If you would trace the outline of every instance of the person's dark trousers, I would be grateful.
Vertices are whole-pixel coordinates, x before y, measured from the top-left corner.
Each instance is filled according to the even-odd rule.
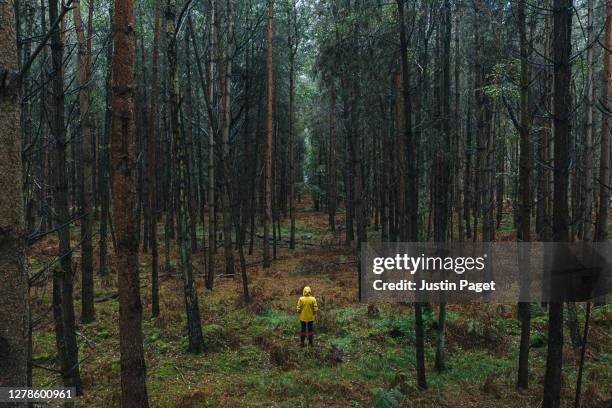
[[[305,339],[307,335],[308,337],[309,345],[313,346],[313,338],[314,334],[313,325],[313,321],[307,322],[305,322],[301,321],[301,331],[300,335],[301,341],[301,347],[305,346]]]

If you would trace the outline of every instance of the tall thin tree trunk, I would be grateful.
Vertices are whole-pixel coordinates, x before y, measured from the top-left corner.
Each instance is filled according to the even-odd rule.
[[[588,241],[593,240],[593,222],[592,218],[593,202],[593,192],[594,150],[593,146],[594,132],[594,125],[595,97],[594,93],[595,73],[595,65],[593,61],[594,36],[593,25],[593,0],[587,0],[587,39],[588,47],[586,51],[587,55],[587,92],[585,97],[586,115],[585,138],[584,170],[583,185],[583,191],[581,240]]]
[[[436,175],[439,188],[435,195],[436,204],[434,208],[435,219],[434,238],[435,242],[447,242],[449,237],[449,228],[448,223],[451,212],[449,203],[450,199],[449,194],[451,185],[450,178],[450,168],[449,163],[451,152],[450,93],[450,60],[451,24],[451,10],[449,0],[445,0],[442,12],[442,25],[438,37],[440,41],[438,49],[442,74],[441,82],[439,86],[438,93],[441,118],[441,129],[444,138],[439,145],[440,147],[434,159],[437,170]],[[445,332],[446,320],[446,304],[443,292],[441,291],[437,332],[436,355],[435,367],[439,372],[445,369],[446,336]]]
[[[197,153],[194,147],[194,119],[197,119],[194,113],[193,104],[191,59],[190,38],[192,34],[191,29],[185,29],[184,40],[184,55],[185,65],[184,70],[186,78],[185,81],[185,89],[180,111],[181,117],[186,118],[181,123],[181,128],[184,133],[184,138],[186,149],[186,167],[188,199],[188,211],[190,216],[189,229],[191,249],[192,254],[196,254],[198,245],[197,233],[198,209],[199,202],[198,198]],[[196,122],[196,129],[198,125]]]
[[[289,93],[289,119],[288,142],[290,175],[289,186],[289,195],[290,231],[290,248],[295,249],[296,218],[295,197],[295,177],[296,173],[295,154],[294,106],[295,94],[295,61],[297,50],[299,43],[297,21],[297,14],[295,1],[292,1],[292,6],[288,13],[288,19],[289,23],[288,32],[288,39],[290,64],[289,84],[290,82]]]
[[[78,47],[77,61],[78,65],[77,74],[79,89],[79,101],[81,137],[83,168],[80,172],[81,178],[80,182],[81,236],[82,305],[81,320],[84,324],[95,320],[94,301],[93,260],[92,231],[92,213],[93,195],[91,182],[93,162],[91,140],[91,122],[89,85],[90,73],[90,59],[81,16],[80,0],[74,0],[73,5],[73,15]],[[87,36],[94,35],[90,31]],[[88,7],[93,8],[91,2]]]
[[[404,128],[406,141],[408,169],[407,170],[407,179],[410,181],[407,192],[408,198],[406,209],[408,217],[407,234],[408,240],[414,242],[418,242],[418,189],[417,191],[418,170],[416,162],[415,147],[414,139],[412,133],[411,109],[408,64],[408,54],[406,32],[404,17],[405,0],[397,0],[400,29],[401,64],[403,85],[404,111]],[[416,301],[414,305],[415,319],[415,330],[417,377],[417,386],[421,389],[427,388],[425,369],[424,350],[424,332],[422,316],[422,304]]]
[[[328,161],[329,164],[328,169],[328,204],[329,222],[331,231],[334,232],[336,228],[337,193],[336,182],[336,110],[335,106],[336,104],[336,92],[335,87],[332,83],[331,89],[330,102],[330,145]]]
[[[221,50],[219,54],[222,67],[219,71],[220,77],[220,82],[223,123],[222,134],[222,149],[221,180],[222,184],[223,228],[225,267],[225,274],[229,276],[234,275],[234,262],[232,236],[232,204],[230,188],[232,175],[232,169],[230,161],[230,137],[232,116],[231,105],[231,85],[233,60],[234,22],[233,0],[227,0],[226,11],[227,26],[226,41],[226,45],[224,48],[220,41],[217,45]]]
[[[606,31],[604,55],[604,66],[601,103],[604,110],[602,115],[601,130],[600,157],[599,186],[599,208],[597,217],[596,236],[596,241],[601,242],[607,241],[608,231],[608,211],[610,204],[610,141],[610,120],[609,115],[612,108],[612,0],[607,0],[606,7],[607,12],[606,23]]]
[[[459,23],[461,16],[457,10],[455,26],[454,47],[454,115],[455,155],[456,162],[454,174],[456,189],[456,208],[458,228],[457,238],[458,242],[463,242],[465,234],[464,233],[464,182],[462,178],[464,174],[465,146],[460,117],[461,110],[460,105],[460,68],[461,64],[460,53],[460,46],[459,37],[461,36]]]
[[[213,124],[212,109],[209,109],[208,125],[208,131],[209,135],[208,140],[208,233],[209,240],[208,257],[208,272],[206,282],[206,287],[211,291],[214,286],[214,277],[215,271],[214,256],[216,252],[215,221],[216,216],[215,209],[216,202],[215,187],[215,162],[214,158],[215,154],[215,136],[216,128]],[[216,12],[216,0],[210,0],[209,22],[210,26],[210,47],[211,57],[214,53],[216,48],[215,37],[216,39],[216,23],[217,19]],[[209,103],[214,106],[214,58],[212,58],[209,65],[208,92]]]
[[[260,151],[259,146],[262,146],[266,143],[260,143],[262,131],[261,120],[262,120],[263,98],[263,92],[259,91],[257,98],[257,111],[255,131],[255,142],[253,143],[251,155],[253,170],[250,181],[250,228],[249,249],[248,251],[249,255],[253,255],[253,246],[255,241],[256,231],[257,199],[258,190],[257,185],[257,178],[256,176],[260,167],[259,155]],[[264,85],[260,83],[260,88]]]
[[[273,125],[273,28],[274,0],[268,0],[268,8],[267,53],[267,79],[268,83],[267,90],[267,110],[265,156],[264,161],[265,165],[264,174],[264,194],[265,208],[264,215],[263,260],[264,269],[270,267],[270,257],[269,234],[270,223],[272,218],[272,147]]]
[[[202,333],[199,309],[197,292],[194,280],[191,253],[191,237],[189,231],[189,219],[188,202],[189,198],[187,174],[187,148],[185,138],[181,131],[181,126],[179,108],[179,82],[177,60],[177,39],[176,0],[168,0],[166,10],[166,29],[168,52],[168,69],[171,118],[171,126],[174,149],[177,161],[176,181],[178,189],[178,205],[177,209],[179,224],[178,236],[181,265],[183,276],[185,305],[186,309],[189,345],[188,350],[194,353],[203,352],[205,347]]]
[[[396,203],[398,216],[398,229],[399,233],[396,238],[400,241],[405,242],[407,238],[406,203],[406,178],[405,141],[405,123],[404,100],[402,78],[401,61],[400,66],[396,73],[395,78],[396,99],[395,104],[396,110],[395,121],[396,145],[398,178],[397,197]]]
[[[476,150],[474,166],[475,177],[474,178],[472,200],[473,208],[473,240],[476,241],[478,237],[478,229],[479,217],[482,205],[482,189],[483,157],[485,154],[484,137],[485,129],[485,113],[486,106],[484,94],[482,87],[484,79],[482,55],[483,41],[483,34],[479,25],[483,23],[481,15],[483,7],[481,0],[474,1],[475,8],[474,25],[475,58],[474,67],[474,97],[476,104],[475,110],[476,124]]]
[[[100,195],[99,252],[99,274],[102,276],[108,274],[107,256],[108,248],[108,226],[110,214],[110,146],[112,122],[112,94],[111,90],[112,82],[112,69],[113,43],[109,42],[107,46],[106,55],[106,79],[105,77],[106,91],[105,122],[103,135],[100,141],[99,189]],[[109,13],[112,27],[113,9],[113,2],[111,1],[109,7]]]
[[[529,91],[530,75],[528,58],[529,54],[526,31],[526,0],[519,0],[518,9],[518,16],[520,51],[520,122],[519,126],[520,142],[519,183],[519,211],[517,237],[518,242],[529,242],[531,227],[531,208],[532,200],[531,195],[532,151],[530,136],[531,124],[531,119],[529,111]],[[529,369],[530,309],[530,304],[526,302],[518,302],[518,313],[521,326],[518,373],[517,384],[519,388],[527,389],[529,382]],[[528,294],[529,288],[529,255],[525,252],[521,258],[521,290]]]
[[[135,43],[134,8],[132,0],[115,0],[115,12],[113,20],[113,38],[114,42],[113,73],[112,168],[114,172],[113,183],[113,206],[117,239],[116,260],[118,279],[119,305],[119,328],[121,363],[121,405],[127,407],[149,407],[146,383],[146,370],[144,357],[143,342],[138,253],[138,245],[135,223],[136,194],[135,185],[136,167],[134,150],[135,146],[134,103]]]
[[[585,318],[585,322],[582,340],[582,345],[579,365],[577,377],[577,382],[575,395],[574,408],[580,408],[581,388],[582,384],[582,380],[584,368],[585,358],[589,328],[591,309],[591,303],[589,300],[586,305]]]
[[[18,59],[14,1],[0,2],[0,79],[0,120],[3,128],[0,134],[0,184],[3,190],[0,196],[0,278],[2,282],[0,286],[0,351],[0,387],[24,387],[29,385],[28,374],[30,322],[28,298],[28,278],[26,270],[23,194],[22,165],[22,138],[20,122],[20,86],[17,76],[19,68]],[[16,407],[23,405],[9,403],[8,406]]]
[[[570,132],[570,114],[571,98],[570,94],[571,72],[570,58],[571,46],[571,34],[572,0],[554,0],[553,7],[553,26],[554,96],[553,115],[554,149],[554,190],[553,213],[553,239],[557,242],[569,242],[568,217],[568,198],[569,158],[568,151]],[[548,348],[544,386],[543,408],[558,408],[560,404],[563,339],[563,303],[556,299],[549,306],[548,339]]]
[[[148,153],[147,162],[148,166],[147,177],[148,193],[147,217],[150,221],[150,240],[152,260],[151,263],[151,316],[154,318],[160,315],[159,296],[158,262],[157,222],[158,218],[157,199],[157,191],[158,187],[157,182],[157,114],[158,80],[159,40],[160,32],[160,0],[155,0],[155,17],[153,38],[151,82],[151,97],[150,114],[148,134]]]
[[[541,241],[552,241],[552,170],[551,171],[552,164],[552,119],[546,118],[542,131],[542,140],[539,147],[539,159],[543,161],[544,166],[538,166],[538,191],[537,208],[536,229],[539,235]],[[548,69],[545,74],[544,85],[544,108],[548,111],[552,111],[553,107],[553,80],[552,69]],[[544,30],[546,34],[545,49],[545,53],[546,57],[552,60],[552,52],[554,39],[552,35],[552,16],[547,16]]]
[[[76,388],[79,395],[81,391],[81,384],[78,360],[78,347],[75,330],[75,317],[73,299],[74,274],[72,268],[72,252],[70,238],[70,222],[68,177],[66,173],[66,148],[67,144],[64,118],[63,42],[62,35],[64,24],[62,19],[61,27],[55,31],[51,38],[52,60],[54,74],[52,87],[53,99],[53,106],[52,133],[55,139],[55,189],[56,223],[59,227],[58,231],[60,263],[61,267],[61,307],[64,351],[63,360],[63,369],[64,385]],[[58,0],[49,0],[49,16],[51,21],[55,21],[59,18]]]

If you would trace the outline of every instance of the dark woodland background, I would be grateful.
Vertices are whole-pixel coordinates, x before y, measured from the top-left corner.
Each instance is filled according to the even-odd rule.
[[[612,99],[612,0],[81,0],[0,0],[0,304],[0,386],[74,386],[80,396],[76,406],[173,407],[240,406],[609,407],[612,403],[611,306],[586,302],[504,305],[358,304],[360,244],[366,241],[607,241],[609,235],[610,177],[610,127]],[[295,302],[307,284],[319,301],[315,347],[300,350]]]

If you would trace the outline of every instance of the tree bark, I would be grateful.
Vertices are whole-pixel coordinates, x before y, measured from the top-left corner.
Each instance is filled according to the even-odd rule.
[[[166,10],[166,39],[168,46],[168,75],[170,82],[169,99],[171,114],[171,126],[177,169],[176,181],[178,185],[178,206],[179,228],[178,232],[179,248],[183,278],[185,303],[189,344],[188,350],[193,353],[203,352],[205,347],[202,333],[199,309],[197,292],[194,280],[191,253],[191,237],[189,231],[190,215],[188,209],[188,202],[189,198],[187,174],[187,148],[185,138],[181,131],[181,126],[179,108],[179,83],[177,63],[177,34],[176,0],[168,0]]]
[[[289,90],[289,116],[288,142],[289,158],[288,156],[290,170],[289,189],[289,199],[290,229],[290,248],[295,249],[296,218],[295,195],[295,177],[296,173],[295,154],[294,106],[295,96],[295,59],[299,42],[297,22],[297,14],[295,1],[292,1],[291,7],[288,13],[288,19],[289,23],[288,32],[288,39],[290,66],[289,81],[290,85]]]
[[[599,184],[599,209],[597,218],[596,235],[596,241],[601,242],[607,241],[608,231],[608,211],[610,204],[610,132],[609,117],[612,107],[612,4],[612,0],[607,0],[606,5],[607,14],[606,21],[606,31],[604,55],[604,67],[601,104],[604,111],[602,115],[601,130],[600,159]]]
[[[460,105],[460,67],[461,63],[460,54],[460,45],[459,38],[461,34],[460,31],[459,21],[462,21],[458,9],[455,21],[454,54],[454,113],[455,155],[456,162],[454,174],[456,190],[455,202],[457,218],[458,230],[457,238],[458,242],[463,242],[465,236],[464,231],[464,198],[465,194],[463,177],[464,173],[465,147],[464,138],[461,129],[462,129],[460,116],[461,110]]]
[[[80,198],[81,220],[81,262],[82,280],[81,284],[82,292],[82,302],[81,322],[86,323],[92,322],[95,318],[94,301],[93,260],[92,229],[92,206],[93,202],[92,181],[92,174],[93,160],[91,138],[91,123],[89,83],[90,77],[90,57],[81,16],[80,0],[74,0],[73,5],[73,15],[78,47],[77,60],[77,76],[79,88],[79,109],[80,113],[81,143],[83,167],[80,171],[81,178],[79,181],[81,194]],[[94,35],[90,31],[87,36]],[[93,8],[91,2],[88,7]]]
[[[517,236],[518,242],[529,242],[531,227],[531,210],[532,200],[531,196],[532,158],[532,149],[530,137],[531,119],[529,112],[529,90],[530,74],[528,58],[529,54],[529,46],[526,33],[526,0],[519,0],[518,7],[518,16],[520,52],[520,122],[519,126],[520,142],[519,183],[519,214]],[[517,384],[519,388],[527,389],[529,382],[529,369],[530,309],[529,303],[519,301],[518,308],[518,313],[521,326],[518,373]],[[522,275],[521,280],[521,289],[527,293],[529,289],[529,255],[525,253],[520,259]]]
[[[451,153],[450,149],[451,143],[450,104],[450,59],[451,23],[451,12],[449,0],[445,0],[442,11],[442,23],[438,37],[441,43],[439,47],[442,76],[438,93],[440,101],[441,115],[440,119],[443,139],[440,144],[434,160],[437,171],[437,181],[440,189],[434,195],[436,202],[434,209],[435,220],[434,237],[435,242],[447,242],[449,238],[449,227],[448,223],[450,214],[449,193],[451,187],[449,162]],[[446,319],[446,301],[442,291],[439,300],[439,317],[438,321],[435,366],[438,371],[445,370],[445,359],[446,337],[445,333]]]
[[[593,202],[593,192],[594,150],[593,146],[594,132],[594,122],[595,100],[594,92],[595,70],[595,65],[593,61],[594,36],[593,25],[593,0],[587,0],[587,41],[588,47],[586,51],[587,55],[587,92],[585,98],[586,113],[585,142],[583,189],[582,218],[581,238],[584,242],[593,240],[593,222],[592,218]]]
[[[0,184],[3,190],[0,196],[0,278],[2,282],[0,286],[0,386],[23,387],[28,386],[28,363],[30,356],[29,342],[30,324],[28,297],[28,278],[26,270],[22,168],[22,138],[20,122],[20,86],[17,76],[19,68],[18,59],[14,1],[0,2],[0,79],[0,121],[3,127],[0,137]],[[26,404],[9,404],[10,407],[25,407]]]
[[[211,291],[214,286],[214,277],[215,271],[214,256],[216,252],[215,220],[216,216],[215,209],[216,202],[215,187],[215,160],[214,158],[216,126],[213,125],[212,109],[209,109],[208,126],[208,215],[208,240],[209,244],[208,251],[208,267],[206,283],[206,287]],[[216,14],[216,0],[210,0],[209,22],[210,26],[210,44],[209,42],[211,56],[213,56],[216,48],[216,24],[217,19]],[[210,58],[211,61],[209,65],[208,92],[209,103],[212,105],[214,101],[214,81],[215,69],[214,58]]]
[[[159,49],[160,25],[160,0],[155,0],[155,17],[153,37],[151,83],[151,95],[150,116],[148,134],[148,155],[147,159],[148,169],[147,173],[148,195],[148,202],[147,209],[150,222],[150,240],[152,260],[151,263],[151,313],[152,319],[160,315],[159,297],[158,260],[157,225],[158,216],[157,201],[157,191],[158,187],[157,182],[157,123],[158,91],[158,71]]]
[[[231,99],[231,86],[233,61],[234,21],[233,0],[227,0],[226,12],[227,26],[227,32],[226,36],[227,42],[225,47],[222,46],[221,41],[217,44],[220,53],[218,53],[221,66],[219,70],[222,110],[222,149],[221,180],[223,184],[222,194],[223,216],[223,228],[225,267],[225,274],[229,276],[234,276],[234,262],[232,236],[231,232],[232,228],[232,212],[231,187],[232,169],[230,161],[230,146],[229,142],[232,122]]]
[[[268,83],[267,90],[267,110],[265,156],[264,161],[265,165],[264,174],[264,199],[265,203],[264,220],[263,264],[264,268],[270,268],[269,230],[272,217],[272,148],[273,126],[273,22],[274,0],[268,0],[268,8],[267,51],[267,79]]]
[[[407,237],[409,241],[418,242],[418,192],[417,188],[418,178],[418,169],[416,161],[415,149],[415,145],[412,133],[411,110],[408,65],[408,56],[406,32],[404,17],[404,12],[405,0],[397,0],[400,29],[401,65],[403,86],[404,112],[405,120],[404,127],[406,142],[408,167],[407,171],[408,187],[408,199],[406,210],[408,214]],[[416,301],[414,305],[415,319],[415,345],[417,372],[417,386],[421,389],[427,389],[425,369],[424,350],[424,330],[422,318],[422,304]]]
[[[571,34],[572,0],[554,0],[553,7],[553,28],[554,94],[553,116],[554,148],[554,191],[553,214],[553,239],[557,242],[569,242],[568,215],[568,196],[569,162],[568,148],[570,133],[570,116],[571,98],[570,94],[571,72],[570,58],[571,46]],[[543,408],[558,408],[560,404],[563,339],[563,303],[556,299],[549,304],[548,341],[548,348],[544,386]]]
[[[332,83],[331,89],[330,104],[330,145],[328,161],[329,164],[328,169],[328,204],[329,222],[331,231],[335,233],[336,225],[337,197],[336,180],[336,152],[337,148],[336,145],[337,141],[336,134],[336,92],[335,87]]]
[[[138,244],[134,222],[136,203],[135,177],[137,171],[134,152],[135,145],[134,104],[135,42],[134,8],[132,0],[115,0],[115,11],[113,22],[114,53],[113,58],[113,107],[112,134],[113,206],[117,239],[116,260],[118,279],[119,305],[119,327],[121,366],[121,405],[127,407],[149,407],[146,383],[146,371],[143,348],[142,317],[142,307],[140,295]]]
[[[112,71],[113,43],[109,42],[106,52],[106,75],[105,82],[107,90],[106,94],[105,119],[104,131],[100,143],[99,187],[100,197],[99,254],[99,275],[103,276],[109,273],[107,262],[108,244],[108,227],[110,215],[110,147],[112,128]],[[109,13],[112,27],[113,9],[113,2],[111,1],[109,7]]]
[[[54,30],[51,40],[53,73],[52,93],[53,97],[53,111],[51,131],[55,139],[55,197],[56,223],[58,227],[59,252],[61,269],[60,276],[56,283],[61,284],[61,307],[64,352],[62,357],[63,363],[62,368],[64,380],[64,385],[77,388],[77,394],[81,394],[81,384],[78,361],[78,346],[75,331],[75,317],[73,299],[73,292],[74,276],[72,268],[72,252],[70,240],[70,217],[68,196],[69,194],[68,177],[66,173],[66,130],[64,120],[63,42],[62,35],[64,24],[62,19],[61,28]],[[58,17],[58,0],[49,0],[49,16],[51,21],[56,21]]]

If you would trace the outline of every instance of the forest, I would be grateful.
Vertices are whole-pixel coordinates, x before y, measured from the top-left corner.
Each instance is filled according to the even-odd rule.
[[[363,302],[360,272],[364,242],[607,242],[610,235],[610,142],[612,115],[612,0],[0,0],[0,387],[74,388],[77,398],[49,406],[106,407],[569,407],[602,408],[612,406],[612,308],[605,300],[496,303]],[[318,304],[307,348],[295,304],[309,286]],[[13,401],[0,406],[39,406]]]

